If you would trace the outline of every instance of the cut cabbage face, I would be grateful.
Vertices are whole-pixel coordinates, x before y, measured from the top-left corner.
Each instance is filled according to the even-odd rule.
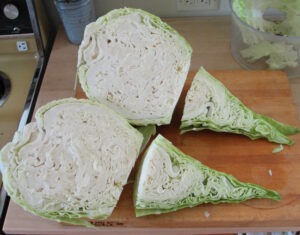
[[[200,68],[195,77],[185,99],[185,105],[180,128],[182,133],[190,131],[197,131],[205,129],[209,129],[218,132],[228,132],[245,135],[252,139],[265,138],[269,141],[278,143],[291,145],[294,142],[286,136],[300,132],[298,128],[281,123],[269,117],[255,113],[244,105],[238,98],[231,94],[229,90],[219,81],[207,72],[204,68]]]
[[[78,54],[78,76],[82,88],[89,99],[100,101],[116,111],[129,120],[130,123],[138,125],[158,124],[156,125],[169,124],[176,104],[180,95],[187,76],[190,64],[192,50],[188,42],[172,28],[157,17],[149,13],[138,9],[124,8],[111,11],[86,27],[83,40],[80,46]]]
[[[276,192],[251,183],[242,183],[232,176],[212,169],[204,165],[195,159],[183,153],[162,136],[159,134],[151,144],[143,158],[136,180],[134,195],[134,202],[136,217],[154,214],[166,213],[188,207],[192,207],[204,203],[237,203],[248,199],[257,198],[264,198],[276,200],[280,200],[280,195]]]
[[[111,214],[118,200],[132,168],[139,153],[143,139],[142,135],[123,118],[111,110],[100,104],[86,100],[79,100],[70,98],[52,102],[40,108],[36,114],[36,121],[26,125],[23,131],[15,134],[13,141],[4,146],[0,153],[0,157],[4,186],[7,192],[12,199],[26,210],[43,217],[61,222],[90,226],[89,222],[82,218],[103,219]]]

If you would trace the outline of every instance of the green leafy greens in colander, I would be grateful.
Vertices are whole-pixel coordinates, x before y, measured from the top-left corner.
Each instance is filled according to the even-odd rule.
[[[232,10],[247,26],[239,22],[236,22],[245,45],[245,48],[240,51],[241,56],[252,63],[264,59],[270,69],[279,69],[294,68],[299,65],[300,39],[300,14],[300,1],[290,0],[232,0]],[[263,33],[261,34],[255,32],[255,29]]]

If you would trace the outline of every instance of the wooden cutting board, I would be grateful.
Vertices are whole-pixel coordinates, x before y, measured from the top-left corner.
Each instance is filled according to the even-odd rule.
[[[207,204],[166,214],[135,218],[132,200],[132,182],[125,186],[119,202],[111,217],[103,221],[94,221],[97,229],[91,229],[61,224],[34,216],[24,211],[11,201],[4,225],[4,231],[8,233],[69,234],[95,234],[111,232],[132,234],[137,233],[149,234],[154,232],[158,234],[217,233],[229,233],[259,231],[300,231],[300,134],[289,137],[296,142],[293,146],[284,146],[284,150],[276,154],[272,153],[273,149],[280,146],[262,139],[253,141],[244,136],[224,133],[215,133],[211,131],[192,132],[179,135],[179,128],[186,92],[190,86],[192,78],[195,73],[191,72],[186,83],[182,94],[175,111],[171,125],[159,127],[157,132],[162,134],[188,155],[192,156],[211,168],[231,174],[241,181],[254,183],[278,191],[282,198],[280,202],[262,199],[255,199],[237,204],[221,204],[215,205]],[[267,115],[279,121],[300,127],[299,122],[286,75],[282,72],[266,71],[216,71],[211,73],[218,79],[224,83],[226,87],[246,105],[256,112]],[[76,94],[76,98],[86,98],[79,85]],[[130,177],[131,182],[134,178],[135,168]]]

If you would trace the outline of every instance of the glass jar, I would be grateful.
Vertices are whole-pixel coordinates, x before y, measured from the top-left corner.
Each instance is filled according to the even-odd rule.
[[[54,2],[57,10],[62,21],[67,36],[71,43],[76,44],[80,44],[83,38],[84,30],[86,25],[95,20],[95,16],[93,0],[55,0]]]

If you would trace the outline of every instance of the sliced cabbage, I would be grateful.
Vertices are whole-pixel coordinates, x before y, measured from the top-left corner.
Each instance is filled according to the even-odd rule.
[[[297,50],[295,50],[294,46],[283,42],[277,42],[261,41],[240,51],[240,54],[250,62],[254,62],[260,59],[265,58],[265,63],[268,64],[268,67],[273,70],[278,70],[288,68],[286,67],[294,68],[298,66],[298,60],[299,58]]]
[[[257,0],[232,0],[232,6],[233,10],[238,17],[243,21],[254,28],[262,32],[270,33],[275,35],[292,36],[300,36],[300,31],[299,27],[300,21],[300,17],[299,13],[300,9],[300,1],[296,0],[263,0],[265,1]]]
[[[137,217],[153,214],[165,213],[178,210],[183,208],[190,207],[205,203],[235,203],[254,198],[264,198],[276,200],[280,200],[280,195],[276,192],[251,183],[242,183],[232,176],[228,174],[220,172],[210,168],[193,158],[183,153],[164,137],[159,134],[147,150],[141,163],[135,184],[134,195],[134,199],[135,213]]]
[[[294,68],[299,65],[300,45],[297,41],[300,41],[295,37],[300,37],[300,13],[300,1],[290,0],[232,0],[232,9],[237,16],[244,22],[253,28],[248,27],[238,22],[236,22],[246,47],[240,51],[241,56],[251,63],[258,61],[262,58],[265,59],[265,62],[269,69],[276,70],[290,68]],[[254,29],[263,32],[261,34],[254,32]],[[263,33],[270,33],[268,35]]]
[[[286,125],[266,116],[258,114],[248,108],[236,97],[219,81],[210,74],[202,67],[201,67],[194,78],[185,100],[185,105],[180,128],[182,133],[190,131],[197,131],[205,129],[209,129],[218,132],[228,132],[245,135],[252,139],[265,138],[269,141],[281,144],[286,144],[290,145],[294,142],[286,136],[300,132],[299,128],[288,125]]]
[[[192,49],[188,42],[172,28],[167,24],[162,22],[160,18],[142,10],[129,8],[123,8],[111,11],[86,27],[83,40],[80,46],[78,54],[78,74],[80,83],[82,88],[89,99],[100,101],[116,111],[129,120],[133,125],[164,124],[169,124],[176,104],[178,100],[187,76],[190,64]]]
[[[125,119],[103,105],[87,100],[79,100],[70,98],[51,102],[38,110],[36,114],[36,121],[26,125],[22,132],[16,132],[13,141],[4,146],[0,153],[1,168],[4,186],[11,199],[28,211],[39,216],[60,222],[89,226],[92,225],[85,219],[105,219],[110,215],[116,205],[130,172],[134,165],[139,152],[143,139],[142,135],[128,123]]]

